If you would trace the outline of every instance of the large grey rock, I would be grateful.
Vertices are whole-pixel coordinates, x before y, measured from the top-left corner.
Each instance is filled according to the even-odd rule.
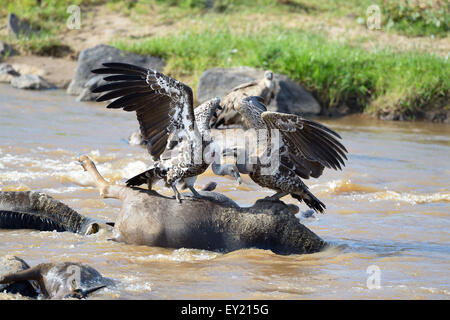
[[[30,74],[22,74],[22,75],[15,77],[14,76],[11,80],[11,85],[16,88],[21,89],[32,89],[34,90],[51,89],[56,87],[38,75]]]
[[[30,268],[30,267],[25,261],[18,257],[10,255],[0,257],[0,281],[5,276],[26,270]],[[0,292],[13,293],[11,294],[19,293],[25,296],[30,296],[34,297],[37,296],[36,289],[38,284],[34,281],[23,280],[25,281],[17,281],[13,283],[4,284],[0,284]]]
[[[86,87],[87,82],[96,76],[96,75],[90,72],[93,69],[102,67],[102,63],[107,62],[118,62],[134,64],[140,66],[154,69],[161,71],[165,65],[162,59],[156,57],[146,56],[125,52],[110,46],[104,45],[98,45],[96,46],[82,51],[78,58],[78,64],[73,78],[67,90],[67,93],[73,95],[80,95]],[[93,94],[88,96],[86,92],[78,100],[85,100],[87,99],[94,100],[98,95]]]
[[[264,70],[245,67],[235,67],[233,68],[215,68],[205,71],[202,75],[199,82],[197,93],[197,100],[201,103],[216,96],[223,97],[233,88],[243,83],[263,78]],[[289,113],[300,115],[318,115],[321,111],[321,106],[308,91],[305,90],[302,86],[288,78],[287,76],[279,74],[274,74],[274,77],[277,81],[278,86],[276,96],[268,106],[268,110],[280,112]]]
[[[85,84],[83,89],[76,99],[78,101],[94,101],[99,95],[98,93],[94,93],[91,91],[102,85],[107,83],[107,82],[103,80],[104,75],[97,75],[86,82],[88,83]]]
[[[18,76],[21,74],[15,70],[10,64],[6,63],[0,63],[0,74],[9,74],[13,76]]]
[[[9,255],[0,258],[0,279],[9,274],[20,272],[29,268],[31,267],[23,260],[15,256]],[[8,285],[9,284],[0,284],[0,291],[4,290]]]
[[[8,16],[7,21],[7,27],[9,34],[14,36],[17,38],[24,37],[28,37],[32,35],[32,34],[36,32],[32,28],[28,23],[19,19],[14,13],[10,13]]]

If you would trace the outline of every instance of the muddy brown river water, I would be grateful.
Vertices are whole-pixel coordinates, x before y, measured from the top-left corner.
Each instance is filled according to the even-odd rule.
[[[70,233],[42,232],[30,230],[0,230],[0,256],[8,254],[18,255],[33,265],[43,262],[74,261],[90,264],[105,276],[116,280],[116,286],[97,292],[91,299],[397,299],[450,299],[450,125],[416,122],[385,122],[359,116],[350,116],[342,119],[321,121],[341,133],[350,154],[347,167],[341,172],[327,170],[319,179],[305,181],[312,190],[327,206],[326,214],[300,219],[309,228],[331,244],[330,248],[316,254],[281,256],[265,250],[249,249],[235,251],[227,254],[193,249],[172,249],[128,245],[109,241],[110,234],[104,231],[94,235],[84,236]],[[91,180],[75,161],[78,155],[87,154],[97,163],[99,171],[110,181],[121,182],[146,168],[149,157],[144,149],[126,144],[126,138],[138,128],[134,113],[106,110],[102,104],[77,102],[62,91],[22,91],[0,84],[0,190],[5,191],[31,190],[44,192],[67,204],[82,214],[110,221],[118,214],[120,203],[116,200],[101,199]],[[245,175],[243,185],[238,188],[232,179],[214,176],[210,170],[197,179],[197,188],[212,180],[219,182],[218,190],[244,206],[251,204],[257,199],[274,193],[258,186]],[[23,299],[20,295],[0,294],[0,299]],[[161,185],[156,189],[168,195],[172,192]],[[288,196],[282,199],[290,203],[296,202]]]

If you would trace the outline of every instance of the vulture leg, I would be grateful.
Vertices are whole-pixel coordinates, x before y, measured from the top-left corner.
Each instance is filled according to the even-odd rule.
[[[176,183],[175,183],[171,185],[174,192],[175,197],[178,203],[181,203],[181,196],[179,192],[176,187]]]
[[[194,200],[196,197],[197,199],[202,198],[203,198],[203,196],[199,194],[195,188],[194,187],[195,181],[197,180],[197,176],[192,177],[186,178],[184,180],[184,184],[185,188],[187,187],[192,192]]]
[[[287,192],[280,191],[275,194],[271,196],[266,197],[265,200],[272,201],[277,201],[281,198],[289,194],[288,192]]]
[[[193,194],[194,198],[202,198],[202,196],[197,192],[193,186],[188,186],[188,187]]]

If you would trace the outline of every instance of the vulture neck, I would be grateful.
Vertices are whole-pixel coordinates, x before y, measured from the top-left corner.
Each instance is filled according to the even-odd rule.
[[[239,113],[247,119],[249,123],[251,128],[256,130],[261,129],[267,129],[267,127],[263,120],[261,116],[262,113],[263,112],[256,108],[253,108],[245,104],[242,104],[240,108]]]
[[[267,88],[272,89],[274,89],[274,81],[272,80],[270,80],[266,78],[264,80],[264,84]]]

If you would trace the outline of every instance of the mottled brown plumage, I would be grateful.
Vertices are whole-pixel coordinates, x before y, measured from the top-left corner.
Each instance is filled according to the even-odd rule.
[[[300,201],[304,201],[309,207],[322,213],[326,206],[312,194],[300,178],[319,177],[322,173],[324,168],[340,169],[345,163],[347,149],[335,138],[341,138],[337,133],[325,126],[314,121],[308,120],[296,115],[264,111],[265,107],[262,103],[262,99],[258,97],[249,97],[244,99],[236,109],[249,123],[253,129],[267,129],[268,135],[258,141],[258,145],[262,144],[266,146],[264,154],[259,154],[257,163],[252,166],[242,166],[251,169],[249,174],[253,181],[263,187],[268,187],[278,192],[270,199],[278,199],[283,196],[289,194]],[[270,163],[262,163],[262,156],[272,160]]]
[[[218,114],[217,119],[212,119],[211,127],[217,128],[222,125],[229,125],[234,124],[241,125],[246,128],[250,128],[252,126],[234,109],[241,103],[242,99],[251,96],[261,96],[265,105],[268,105],[275,96],[276,88],[277,87],[276,82],[273,78],[273,73],[270,71],[266,71],[263,78],[261,79],[242,84],[232,89],[221,101],[222,111]]]

